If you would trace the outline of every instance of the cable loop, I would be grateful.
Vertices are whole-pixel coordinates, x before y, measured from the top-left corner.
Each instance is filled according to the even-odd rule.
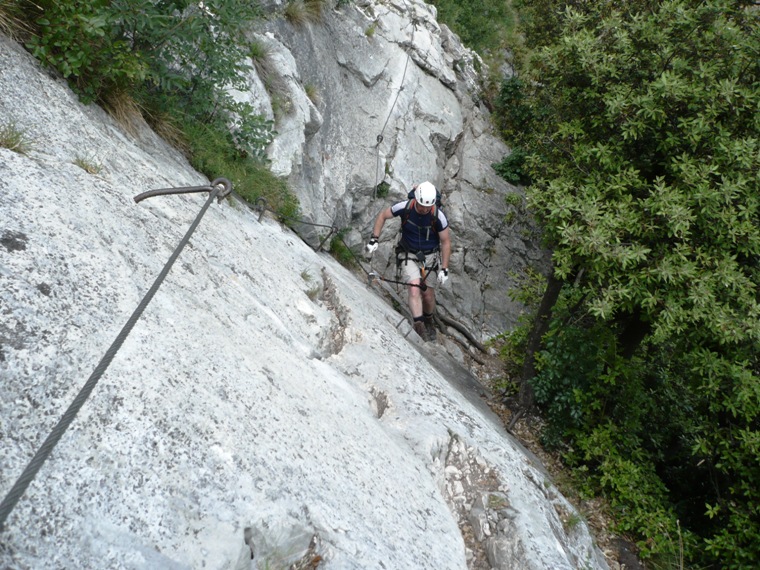
[[[256,200],[255,211],[259,213],[258,221],[261,222],[263,218],[264,213],[268,210],[267,203],[266,199],[264,197],[260,197]]]
[[[205,192],[213,192],[216,188],[219,201],[231,193],[232,185],[228,179],[220,177],[214,180],[210,185],[172,188],[156,189],[144,192],[134,197],[135,204],[148,198],[165,195],[183,194],[187,194]]]
[[[219,188],[217,195],[217,200],[219,204],[226,197],[231,194],[232,190],[232,185],[231,181],[224,177],[220,177],[212,180],[211,186],[215,188]]]

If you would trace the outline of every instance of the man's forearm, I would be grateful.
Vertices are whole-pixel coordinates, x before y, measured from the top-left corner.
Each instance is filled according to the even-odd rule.
[[[389,209],[381,211],[378,215],[375,222],[372,235],[379,238],[385,222],[388,217]]]

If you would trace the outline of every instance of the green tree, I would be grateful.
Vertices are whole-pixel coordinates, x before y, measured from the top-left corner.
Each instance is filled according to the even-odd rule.
[[[231,141],[242,153],[261,156],[265,147],[272,139],[272,125],[254,113],[250,106],[235,102],[228,93],[229,88],[246,89],[248,44],[244,34],[261,14],[257,3],[240,0],[206,0],[201,3],[182,0],[40,0],[29,7],[28,16],[37,32],[29,39],[28,46],[37,58],[58,70],[68,80],[84,102],[98,102],[112,107],[114,99],[127,94],[136,99],[142,108],[168,112],[181,121],[198,121],[229,132]]]
[[[257,113],[250,104],[234,101],[229,89],[246,90],[251,46],[245,34],[262,15],[258,2],[243,0],[60,0],[7,0],[14,9],[10,14],[24,18],[16,27],[30,32],[26,46],[41,61],[59,71],[85,103],[98,102],[128,127],[140,114],[167,140],[185,152],[193,165],[212,179],[222,175],[230,179],[238,192],[251,202],[265,196],[271,207],[288,216],[297,210],[297,201],[284,182],[269,173],[265,151],[274,136],[274,123]],[[0,27],[5,27],[0,14]]]
[[[436,7],[438,20],[445,23],[462,39],[463,43],[483,55],[489,52],[498,52],[504,49],[508,38],[514,25],[514,12],[510,3],[504,0],[434,0],[430,3]]]
[[[662,440],[647,433],[646,421],[628,425],[644,474],[665,480],[672,497],[679,498],[676,461],[687,461],[700,476],[701,513],[695,514],[693,496],[688,510],[698,539],[692,557],[733,568],[750,568],[760,557],[760,420],[760,193],[758,189],[760,166],[760,12],[747,0],[635,0],[629,3],[543,0],[524,4],[526,43],[532,50],[517,78],[504,82],[498,108],[505,140],[524,153],[530,206],[541,223],[553,254],[555,288],[536,324],[554,323],[539,352],[537,382],[523,384],[523,403],[530,406],[532,386],[539,388],[539,402],[551,406],[564,398],[578,407],[579,418],[557,420],[585,442],[612,417],[610,406],[602,403],[608,390],[617,396],[617,412],[635,413],[633,405],[620,406],[626,400],[649,412],[667,434]],[[576,360],[584,355],[560,340],[573,322],[594,333],[592,337],[603,349],[589,354],[584,365]],[[689,404],[680,423],[657,411],[657,399]],[[673,462],[658,447],[666,444],[676,450]],[[584,377],[563,387],[559,379],[574,375]],[[596,438],[612,446],[620,438]],[[612,483],[605,490],[620,493]]]

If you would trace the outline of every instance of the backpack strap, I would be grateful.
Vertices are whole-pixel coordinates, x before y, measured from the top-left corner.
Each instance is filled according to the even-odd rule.
[[[401,215],[401,225],[400,227],[402,232],[404,226],[407,222],[409,218],[410,214],[416,203],[416,198],[412,198],[408,200]],[[431,208],[430,212],[432,219],[431,227],[433,232],[437,235],[438,233],[436,225],[438,220],[437,217],[437,206],[435,203]]]

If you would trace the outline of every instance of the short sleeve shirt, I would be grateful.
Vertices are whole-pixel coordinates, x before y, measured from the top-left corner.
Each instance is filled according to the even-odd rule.
[[[407,216],[407,205],[411,204],[411,200],[405,200],[391,206],[391,212],[395,217],[402,216],[402,241],[410,251],[419,251],[428,252],[438,249],[440,241],[438,234],[448,227],[447,218],[440,208],[436,207],[426,214],[419,214],[414,207],[408,208],[408,216],[404,223],[403,218]]]

